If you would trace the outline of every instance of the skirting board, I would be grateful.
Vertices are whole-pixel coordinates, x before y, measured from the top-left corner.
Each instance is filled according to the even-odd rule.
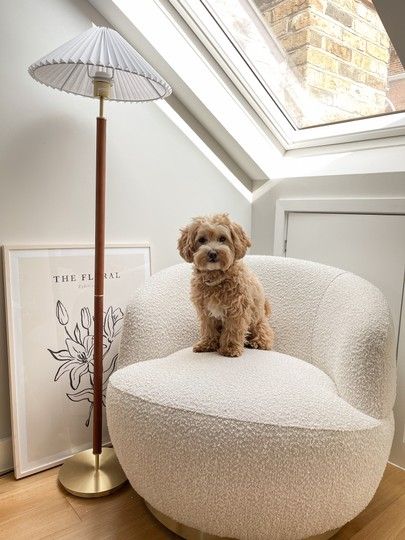
[[[1,439],[0,440],[0,475],[8,472],[13,469],[12,441],[11,437],[6,437]]]

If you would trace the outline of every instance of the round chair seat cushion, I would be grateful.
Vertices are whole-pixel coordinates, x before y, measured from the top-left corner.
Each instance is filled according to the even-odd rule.
[[[188,347],[167,357],[134,364],[117,371],[110,378],[107,400],[108,424],[118,457],[132,485],[152,506],[174,519],[191,527],[223,537],[258,540],[304,538],[339,527],[359,513],[368,504],[370,491],[375,490],[382,476],[385,462],[380,455],[388,456],[393,424],[392,419],[378,420],[356,409],[340,397],[332,379],[318,368],[300,359],[272,351],[246,350],[240,358],[227,358],[214,353],[194,353]]]
[[[115,388],[148,402],[177,410],[187,411],[219,418],[227,418],[249,423],[272,424],[278,426],[318,429],[346,430],[367,429],[378,426],[379,421],[359,411],[338,396],[334,382],[328,375],[308,362],[278,352],[247,349],[240,358],[227,358],[215,353],[194,353],[188,347],[167,357],[135,364],[120,370],[113,375],[111,383]]]

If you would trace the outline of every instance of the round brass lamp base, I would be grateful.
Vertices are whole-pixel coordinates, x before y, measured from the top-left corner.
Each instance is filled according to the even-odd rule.
[[[74,495],[80,497],[89,498],[106,496],[110,494],[121,487],[127,480],[125,475],[112,448],[103,448],[102,452],[99,456],[95,456],[91,449],[79,453],[73,456],[66,461],[61,468],[59,474],[59,481],[66,491]]]
[[[145,500],[144,501],[146,506],[156,519],[162,523],[167,528],[185,540],[236,540],[234,539],[221,537],[204,532],[181,523],[162,513]],[[337,533],[339,529],[335,529],[306,539],[307,540],[328,540]]]

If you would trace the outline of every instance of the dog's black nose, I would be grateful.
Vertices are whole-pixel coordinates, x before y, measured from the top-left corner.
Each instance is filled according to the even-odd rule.
[[[217,252],[213,250],[210,250],[208,253],[208,260],[211,262],[215,262],[217,259]]]

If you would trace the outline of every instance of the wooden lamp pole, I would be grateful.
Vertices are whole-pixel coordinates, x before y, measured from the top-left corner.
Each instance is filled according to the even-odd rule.
[[[59,480],[65,489],[75,495],[83,497],[97,497],[110,494],[126,482],[126,478],[112,448],[102,448],[103,376],[103,336],[104,314],[104,270],[105,248],[105,207],[106,185],[106,119],[103,114],[104,100],[109,97],[111,82],[102,71],[95,75],[94,82],[94,97],[99,98],[99,115],[96,120],[96,191],[95,214],[95,250],[94,273],[94,337],[93,360],[94,365],[93,386],[93,448],[77,454],[65,462],[59,473]]]
[[[99,98],[99,115],[97,119],[96,152],[96,193],[95,216],[95,255],[94,278],[94,346],[93,358],[94,364],[93,395],[93,453],[95,457],[95,467],[99,468],[99,457],[102,445],[102,397],[103,375],[103,341],[104,301],[104,265],[105,243],[105,201],[106,179],[106,119],[103,115],[104,93]]]

